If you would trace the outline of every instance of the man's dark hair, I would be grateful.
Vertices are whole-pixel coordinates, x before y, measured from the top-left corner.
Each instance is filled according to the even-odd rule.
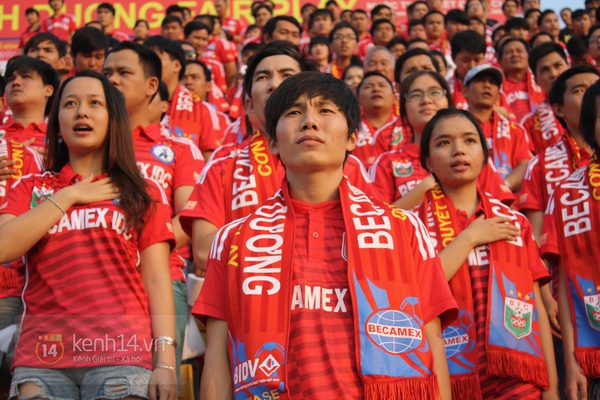
[[[202,69],[204,73],[205,79],[207,82],[211,82],[212,78],[212,75],[210,70],[205,63],[199,60],[187,60],[185,66],[186,67],[188,66],[186,65],[194,64],[199,65]]]
[[[278,121],[285,111],[291,108],[300,97],[305,96],[309,99],[319,97],[336,105],[347,121],[348,131],[348,138],[360,127],[360,108],[358,100],[346,83],[330,75],[317,72],[302,72],[284,80],[281,84],[270,96],[265,107],[266,132],[273,141],[277,142],[276,131]]]
[[[322,16],[329,17],[332,22],[333,22],[333,14],[330,10],[326,9],[316,9],[311,15],[309,21],[309,26],[308,24],[309,29],[311,29],[313,25],[314,21],[317,17]]]
[[[356,89],[356,94],[360,93],[360,90],[364,82],[368,77],[375,76],[379,76],[385,79],[388,83],[393,91],[394,91],[394,87],[392,82],[384,75],[380,72],[376,71],[371,71],[366,73],[365,73],[364,77],[358,85]]]
[[[410,29],[415,26],[417,25],[421,25],[424,26],[424,23],[422,19],[414,19],[409,22],[408,32],[410,32]]]
[[[581,18],[585,15],[588,15],[589,17],[589,11],[587,10],[582,9],[578,9],[574,11],[573,11],[571,16],[572,20],[573,21],[574,21]],[[538,23],[539,25],[539,22]]]
[[[506,31],[504,32],[509,33],[511,29],[522,29],[529,30],[529,25],[528,21],[524,18],[518,17],[514,17],[508,20],[507,20],[504,26]]]
[[[431,16],[437,14],[441,15],[442,17],[443,18],[444,18],[444,14],[441,12],[437,10],[432,10],[425,14],[422,19],[423,23],[423,25],[426,25],[427,19]]]
[[[556,15],[554,11],[550,9],[546,9],[539,15],[537,20],[538,26],[541,26],[546,16],[551,15]]]
[[[114,17],[116,13],[113,5],[109,3],[102,3],[97,6],[97,10],[104,9],[105,9],[109,10],[112,14]]]
[[[466,30],[457,33],[451,40],[451,46],[452,56],[455,57],[459,54],[458,53],[464,50],[471,53],[476,54],[485,54],[487,47],[486,41],[484,37],[477,32],[470,30]]]
[[[248,43],[241,49],[240,54],[242,54],[247,51],[253,51],[257,52],[262,50],[265,48],[265,44],[263,43],[259,43],[251,42],[249,43]]]
[[[505,25],[498,25],[493,31],[492,36],[492,42],[497,37],[495,36],[501,32],[505,33],[506,31]]]
[[[214,27],[214,21],[211,15],[207,14],[202,14],[195,17],[194,17],[193,21],[196,21],[201,22],[208,26],[210,30],[209,29],[209,34],[212,34]]]
[[[548,96],[551,105],[557,104],[562,106],[564,103],[564,93],[566,92],[567,88],[566,84],[567,80],[578,74],[589,73],[600,76],[600,72],[594,66],[585,64],[569,68],[560,75],[553,84]],[[566,128],[566,123],[562,118],[557,116],[558,119],[562,126]]]
[[[576,35],[570,39],[567,43],[567,51],[571,57],[582,57],[589,53],[588,45],[586,40],[581,35]]]
[[[193,31],[202,30],[206,30],[210,36],[211,32],[211,28],[207,25],[206,24],[196,20],[195,20],[188,22],[184,28],[184,36],[185,38],[189,37],[192,33]]]
[[[539,45],[531,50],[528,61],[529,62],[529,66],[534,76],[537,76],[537,64],[539,60],[548,55],[552,53],[556,53],[568,64],[567,58],[562,46],[556,43],[552,42],[547,42]]]
[[[587,41],[589,45],[589,39],[593,36],[593,32],[597,30],[600,30],[600,23],[596,23],[598,24],[593,25],[590,29],[587,36]],[[600,17],[600,14],[599,15]]]
[[[430,55],[428,51],[420,48],[414,48],[409,50],[400,56],[397,60],[395,65],[394,76],[395,82],[399,83],[400,79],[401,71],[404,63],[411,58],[420,55],[424,55],[430,58],[433,65],[435,69],[439,72],[439,64],[435,58]]]
[[[580,129],[582,135],[586,143],[594,150],[596,154],[600,154],[600,146],[596,139],[596,122],[600,116],[597,115],[597,105],[599,101],[600,93],[600,83],[597,81],[587,89],[583,97],[581,106]]]
[[[356,9],[352,11],[352,15],[357,14],[362,14],[368,17],[368,13],[363,9]]]
[[[282,55],[288,56],[298,62],[301,71],[319,71],[319,65],[315,62],[311,60],[307,60],[297,51],[297,47],[286,41],[273,41],[265,46],[263,50],[253,55],[248,62],[247,70],[244,78],[243,85],[245,93],[250,97],[253,85],[255,69],[263,59],[273,56]]]
[[[384,18],[380,18],[372,22],[372,25],[370,31],[371,35],[373,35],[378,26],[384,24],[388,24],[392,27],[392,31],[396,32],[395,31],[395,27],[393,23],[389,20]]]
[[[342,21],[342,22],[337,23],[333,28],[329,34],[328,39],[330,43],[333,42],[334,38],[333,37],[336,33],[338,31],[343,28],[348,28],[352,30],[355,36],[357,41],[359,40],[358,38],[359,36],[357,31],[356,30],[350,23]]]
[[[177,16],[175,15],[167,15],[163,20],[161,24],[161,27],[164,27],[168,24],[174,22],[178,23],[181,26],[183,26],[182,20]]]
[[[541,36],[547,36],[551,39],[553,40],[552,36],[549,33],[540,31],[534,35],[529,39],[529,44],[531,48],[535,47],[533,46],[536,40]]]
[[[396,36],[390,40],[386,45],[385,47],[389,50],[390,50],[397,44],[401,44],[405,46],[406,49],[408,45],[408,42],[402,37],[400,36]]]
[[[378,5],[374,7],[371,11],[371,19],[373,20],[376,15],[383,9],[387,9],[393,12],[393,11],[388,5],[384,4],[378,4]]]
[[[412,3],[407,7],[407,14],[409,15],[413,13],[414,9],[417,4],[423,4],[427,6],[427,3],[424,1],[416,1]],[[429,7],[428,8],[429,10]]]
[[[506,46],[510,43],[515,42],[519,42],[523,44],[525,48],[527,55],[530,51],[530,48],[528,44],[524,39],[511,37],[504,41],[499,48],[498,53],[497,59],[500,61],[503,55],[503,52]]]
[[[301,7],[300,12],[303,13],[307,7],[312,7],[316,9],[317,8],[314,4],[310,3],[306,3]]]
[[[33,13],[35,13],[39,18],[39,12],[34,8],[30,7],[26,9],[24,14],[27,15]]]
[[[66,47],[64,42],[60,40],[54,35],[50,33],[46,32],[41,32],[36,34],[28,40],[23,49],[23,54],[27,54],[31,48],[35,48],[41,43],[46,41],[50,41],[56,48],[58,53],[61,58],[66,56]]]
[[[71,53],[74,58],[78,53],[87,54],[100,50],[104,50],[105,54],[108,50],[108,40],[102,31],[92,27],[82,27],[75,32],[72,38],[71,49]]]
[[[505,0],[503,4],[502,5],[502,10],[504,10],[506,4],[510,2],[512,2],[516,4],[518,10],[519,6],[519,5],[518,1],[514,0]]]
[[[444,23],[446,24],[449,22],[455,22],[463,25],[467,25],[467,27],[470,23],[470,19],[467,13],[466,12],[459,9],[450,9],[446,14],[444,18]]]
[[[51,85],[54,89],[53,94],[49,98],[45,105],[44,115],[47,116],[50,112],[60,85],[60,78],[56,70],[46,62],[22,55],[11,58],[6,65],[5,80],[2,91],[4,92],[4,88],[6,83],[14,73],[20,74],[35,72],[41,78],[44,85]]]
[[[446,69],[447,67],[448,69],[448,64],[446,58],[442,52],[438,50],[430,50],[429,52],[432,57],[437,60],[436,56],[441,58],[442,61]],[[439,62],[438,60],[438,64],[439,66]]]
[[[584,4],[586,7],[594,3],[597,0],[585,0],[584,3]]]
[[[172,4],[166,8],[165,13],[166,16],[171,15],[169,14],[174,13],[178,12],[183,14],[183,8],[180,6],[176,4]]]
[[[150,37],[144,41],[144,46],[145,46],[160,53],[168,53],[172,61],[176,60],[180,62],[181,68],[179,75],[179,80],[182,80],[185,70],[185,54],[182,48],[174,41],[165,37],[159,35],[155,35]],[[159,75],[159,79],[162,77]]]
[[[473,124],[477,131],[484,155],[483,166],[487,165],[489,154],[488,143],[482,128],[474,115],[468,111],[450,107],[448,108],[439,110],[433,118],[426,125],[422,133],[420,145],[420,161],[423,165],[427,165],[427,159],[429,156],[429,148],[432,134],[437,124],[446,119],[460,117],[465,118]],[[434,176],[435,180],[438,181],[437,177]]]
[[[533,8],[528,10],[524,13],[524,18],[526,19],[533,13],[537,12],[541,14],[541,11],[542,10]]]
[[[160,81],[162,77],[162,63],[159,57],[155,52],[150,49],[154,46],[148,46],[129,41],[122,41],[114,47],[111,50],[108,54],[116,53],[125,50],[130,50],[134,52],[138,55],[140,66],[141,64],[145,78],[155,77]]]
[[[273,33],[275,30],[279,21],[285,21],[289,22],[298,28],[299,32],[302,33],[302,28],[300,24],[294,17],[283,15],[277,16],[268,20],[262,29],[262,35],[265,36],[272,37]]]
[[[408,51],[408,47],[415,43],[423,43],[427,44],[428,47],[429,45],[430,44],[426,40],[419,37],[415,37],[415,38],[410,39],[407,44],[407,49]]]
[[[252,15],[255,19],[258,11],[262,9],[264,9],[268,10],[271,15],[273,14],[273,10],[269,5],[265,4],[260,4],[252,11]]]

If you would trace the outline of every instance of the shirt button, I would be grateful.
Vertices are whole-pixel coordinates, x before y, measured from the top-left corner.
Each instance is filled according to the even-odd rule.
[[[318,238],[319,236],[318,232],[313,232],[313,236],[314,238]]]

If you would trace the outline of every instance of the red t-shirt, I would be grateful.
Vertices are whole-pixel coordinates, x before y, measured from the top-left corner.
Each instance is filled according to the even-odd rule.
[[[25,127],[21,124],[9,118],[5,123],[0,126],[0,137],[4,137],[6,139],[13,140],[21,143],[34,137],[34,142],[30,145],[33,149],[40,150],[44,150],[45,147],[47,123],[43,122],[38,124],[32,123]]]
[[[202,154],[194,144],[188,141],[169,138],[162,135],[158,125],[152,124],[145,128],[138,126],[133,131],[134,146],[137,164],[143,177],[154,180],[164,190],[170,209],[170,218],[175,217],[175,189],[184,186],[193,186],[198,178],[204,166]],[[171,252],[170,261],[171,280],[186,280],[181,269],[186,265],[182,258],[191,258],[189,246],[182,246],[176,251]]]
[[[131,37],[127,34],[123,32],[119,31],[113,29],[111,32],[105,34],[108,36],[111,36],[116,39],[120,41],[128,41],[130,38]]]
[[[370,36],[363,39],[358,42],[358,48],[357,52],[359,57],[364,60],[364,59],[368,53],[368,51],[376,45],[373,42],[371,37]]]
[[[527,77],[526,77],[519,82],[514,82],[505,77],[502,87],[502,91],[506,96],[509,106],[517,118],[517,121],[521,121],[526,115],[532,112],[530,101],[530,93],[528,92]]]
[[[391,204],[404,196],[423,180],[429,176],[430,172],[423,168],[420,162],[420,146],[413,143],[407,143],[401,149],[384,153],[380,156],[369,170],[370,178],[378,199]],[[489,158],[488,163],[483,168],[478,179],[478,183],[484,191],[488,192],[506,204],[512,204],[514,196],[494,167]]]
[[[241,35],[245,27],[240,19],[236,19],[229,17],[222,19],[222,29],[227,32],[231,34],[233,36],[237,36]]]
[[[356,399],[364,395],[362,385],[357,369],[353,307],[348,284],[347,263],[343,256],[342,240],[345,229],[340,201],[330,201],[314,205],[292,200],[296,219],[293,260],[294,270],[292,278],[290,332],[287,361],[288,365],[288,392],[280,398]],[[406,219],[406,227],[412,240],[404,249],[411,252],[415,260],[417,282],[423,312],[424,324],[439,316],[443,325],[448,324],[446,312],[455,308],[455,302],[450,292],[438,257],[426,259],[419,249],[424,245],[419,240],[429,240],[424,227],[414,217]],[[209,259],[206,281],[193,309],[193,313],[225,320],[228,295],[227,259],[217,254]],[[232,238],[236,230],[231,228],[222,248],[222,254],[228,254]],[[318,303],[311,303],[309,296],[317,292]]]
[[[30,31],[30,27],[29,27],[21,34],[19,43],[18,48],[21,49],[25,47],[25,45],[30,38],[34,36],[41,31],[41,26],[43,25],[39,25],[37,29]]]
[[[66,43],[71,43],[71,36],[77,29],[75,21],[75,16],[71,14],[63,14],[59,16],[54,15],[50,17],[43,21],[41,25],[41,32],[48,32],[54,35],[59,39],[68,42]]]
[[[204,59],[204,58],[213,59],[219,61],[223,66],[229,62],[235,62],[237,59],[237,49],[228,41],[224,39],[219,38],[211,37],[208,45],[205,51],[202,53],[201,58]]]
[[[9,160],[17,161],[12,167],[18,171],[6,180],[0,180],[0,205],[2,205],[11,187],[16,181],[24,176],[32,174],[40,174],[43,170],[43,161],[39,153],[12,140],[0,139],[0,156],[7,156]],[[0,298],[13,297],[20,297],[25,281],[23,262],[21,258],[9,263],[1,264],[0,268],[6,268],[16,272],[7,272],[7,274],[16,274],[16,281],[6,278],[5,280],[1,277],[5,274],[0,274]]]
[[[211,72],[211,82],[218,86],[222,93],[227,93],[227,87],[226,76],[223,64],[215,59],[204,57],[200,57],[200,61],[204,62]]]
[[[487,375],[486,340],[488,304],[489,269],[489,245],[475,247],[471,252],[468,259],[473,297],[473,305],[477,336],[477,347],[479,371],[479,378],[483,399],[539,399],[541,394],[539,389],[528,383],[524,383],[514,379],[505,379]],[[549,276],[548,270],[542,262],[537,244],[534,239],[531,226],[526,218],[522,214],[514,213],[521,228],[520,235],[528,255],[527,261],[534,281],[540,281],[542,285]],[[480,203],[478,209],[469,217],[463,211],[457,210],[458,221],[464,229],[477,218],[479,212],[483,210]]]
[[[382,153],[396,149],[408,142],[413,138],[404,129],[402,119],[391,114],[387,122],[378,129],[373,126],[366,117],[362,117],[358,135],[357,146],[352,154],[359,158],[368,169],[373,163]]]
[[[70,207],[67,212],[26,254],[27,281],[23,294],[24,314],[13,367],[54,368],[77,368],[116,365],[136,365],[152,370],[152,333],[148,302],[140,271],[140,251],[156,243],[167,242],[174,246],[174,238],[170,225],[169,208],[162,200],[161,189],[151,181],[147,181],[156,203],[156,210],[148,215],[145,225],[139,237],[136,231],[125,228],[125,218],[118,201],[106,201]],[[53,194],[83,179],[67,164],[60,172],[31,175],[20,180],[11,189],[0,213],[20,216]]]
[[[549,103],[545,99],[534,112],[526,115],[521,122],[521,124],[527,133],[531,144],[531,150],[536,154],[540,154],[548,147],[557,143],[566,132],[556,117]]]
[[[233,144],[241,142],[244,137],[246,133],[246,129],[245,118],[239,117],[225,128],[224,134],[221,142],[225,145],[229,144]]]

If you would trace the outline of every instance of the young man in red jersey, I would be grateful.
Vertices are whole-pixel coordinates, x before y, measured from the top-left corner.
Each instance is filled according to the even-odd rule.
[[[194,20],[203,23],[210,28],[208,43],[201,54],[202,58],[214,59],[222,64],[225,70],[227,83],[228,87],[234,82],[237,75],[237,68],[236,64],[237,60],[237,47],[225,39],[214,36],[214,23],[213,16],[205,14],[195,17]]]
[[[242,43],[242,33],[245,27],[241,20],[242,19],[236,19],[228,16],[229,12],[229,5],[227,0],[215,0],[215,9],[219,18],[221,19],[222,29],[227,32],[231,35],[234,42],[238,43]]]
[[[569,68],[566,55],[561,45],[554,43],[543,43],[533,49],[529,55],[529,66],[535,77],[536,83],[543,89],[546,94],[544,99],[535,111],[527,115],[522,119],[521,124],[529,135],[531,146],[531,150],[536,154],[540,154],[548,147],[559,141],[564,133],[564,129],[555,115],[548,101],[548,96],[555,81],[559,75]]]
[[[170,106],[167,116],[169,121],[163,125],[168,125],[172,136],[191,139],[202,152],[206,161],[211,153],[220,145],[219,133],[215,131],[210,118],[202,104],[202,100],[190,93],[188,89],[180,83],[185,71],[185,56],[181,47],[175,42],[162,36],[156,35],[147,39],[144,44],[155,52],[162,61],[162,80],[168,87],[170,99]]]
[[[34,8],[27,8],[25,11],[25,16],[29,25],[21,35],[19,43],[19,50],[23,48],[28,40],[30,38],[41,30],[40,20],[38,11]]]
[[[129,40],[129,35],[123,32],[114,29],[114,21],[116,13],[115,8],[109,3],[100,3],[97,8],[97,13],[98,21],[101,25],[103,31],[105,35],[110,36],[120,41],[124,41]]]
[[[65,58],[67,50],[65,43],[52,34],[47,32],[39,32],[28,40],[23,50],[23,54],[33,58],[39,59],[48,63],[53,68],[58,71],[62,70],[65,66],[66,62]]]
[[[77,29],[74,15],[63,12],[64,0],[49,0],[50,7],[53,11],[53,15],[43,21],[41,28],[41,32],[47,32],[53,34],[59,39],[70,43],[72,36]]]
[[[177,361],[176,372],[179,371],[183,346],[185,328],[187,321],[187,292],[183,270],[185,266],[185,258],[190,259],[189,238],[182,230],[179,221],[179,215],[204,165],[201,154],[197,147],[188,141],[173,139],[163,136],[159,125],[150,124],[148,110],[150,102],[157,93],[161,75],[161,61],[152,50],[133,42],[120,42],[108,55],[102,72],[116,88],[123,94],[133,132],[134,148],[138,167],[144,178],[152,179],[163,188],[171,209],[172,226],[176,241],[177,250],[171,251],[170,268],[176,311],[176,340],[179,344],[176,351]]]
[[[409,393],[412,399],[450,398],[450,386],[440,328],[456,317],[455,304],[424,226],[413,216],[368,197],[344,177],[344,161],[356,145],[359,114],[358,101],[346,84],[327,74],[304,72],[289,78],[272,95],[265,110],[270,151],[285,165],[286,173],[281,189],[246,219],[226,225],[216,236],[205,283],[193,310],[207,324],[208,344],[201,387],[205,399],[215,399],[222,394],[239,399],[265,392],[280,399],[320,397],[325,398],[385,398],[391,393]],[[264,366],[249,374],[239,373],[248,365]],[[265,260],[259,275],[251,260]],[[400,339],[400,331],[407,333]]]

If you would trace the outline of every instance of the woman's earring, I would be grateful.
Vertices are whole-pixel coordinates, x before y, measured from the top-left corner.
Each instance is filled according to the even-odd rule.
[[[58,142],[59,144],[64,142],[63,141],[63,140],[61,136],[60,135],[59,133],[58,138]]]

